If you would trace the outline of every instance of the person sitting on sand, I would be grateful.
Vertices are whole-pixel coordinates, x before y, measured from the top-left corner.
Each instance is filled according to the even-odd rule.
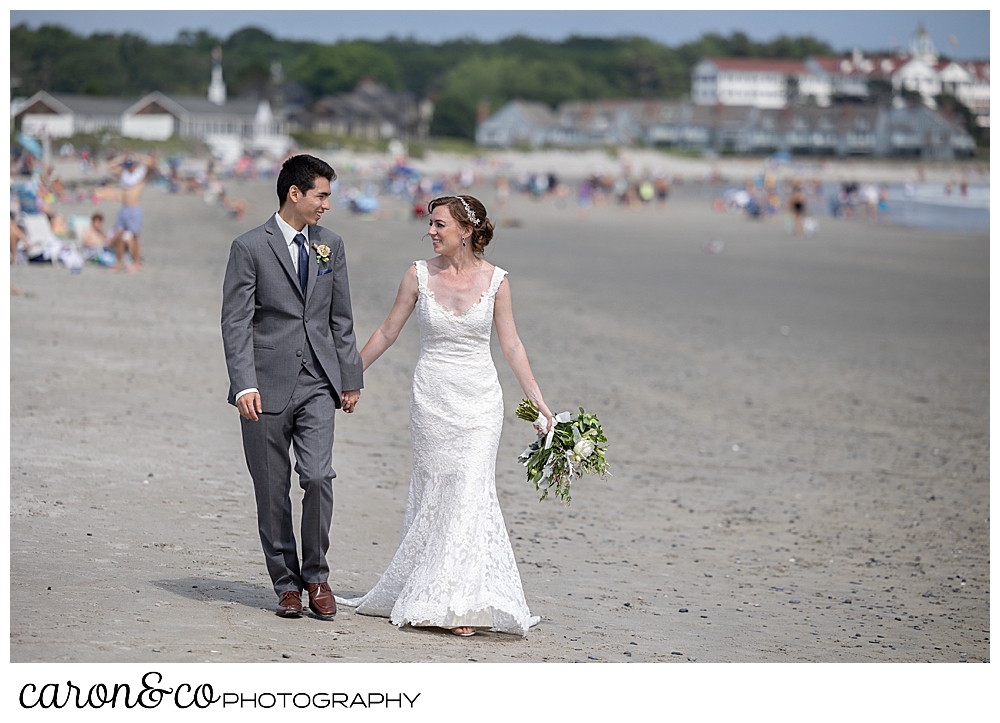
[[[85,260],[94,260],[100,263],[108,264],[107,258],[115,253],[110,247],[103,225],[104,216],[99,212],[95,212],[92,216],[90,225],[82,232],[81,237],[82,254]]]
[[[65,217],[61,214],[57,213],[53,213],[52,215],[48,216],[52,232],[57,238],[66,239],[71,236],[71,231]]]

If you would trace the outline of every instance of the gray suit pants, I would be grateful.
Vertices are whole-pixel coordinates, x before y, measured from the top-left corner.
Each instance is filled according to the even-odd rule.
[[[300,370],[290,402],[282,412],[274,414],[259,414],[256,422],[241,418],[244,451],[255,490],[259,532],[267,569],[277,595],[292,590],[301,592],[305,583],[327,582],[329,567],[326,559],[334,504],[332,481],[336,474],[332,467],[332,450],[334,438],[335,391],[325,376],[313,377],[304,367]],[[290,444],[294,451],[299,484],[303,491],[301,527],[302,547],[302,564],[300,569],[293,527],[290,494],[291,479]]]

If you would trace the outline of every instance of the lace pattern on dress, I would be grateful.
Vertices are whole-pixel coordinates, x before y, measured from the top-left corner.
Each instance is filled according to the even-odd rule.
[[[489,287],[474,305],[458,316],[436,300],[427,285],[426,261],[415,261],[418,283],[417,315],[422,347],[414,373],[410,404],[410,424],[413,449],[413,469],[398,550],[374,589],[361,598],[337,600],[342,604],[357,607],[357,613],[389,617],[393,623],[447,627],[471,626],[524,635],[539,619],[529,614],[515,558],[495,490],[495,465],[503,418],[503,398],[490,350],[495,294],[507,271],[495,267]]]

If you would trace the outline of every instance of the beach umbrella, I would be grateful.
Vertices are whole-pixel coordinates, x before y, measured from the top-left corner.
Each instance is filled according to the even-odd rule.
[[[18,143],[27,150],[39,160],[43,159],[43,150],[39,141],[32,137],[27,135],[22,132],[18,134],[17,139]]]

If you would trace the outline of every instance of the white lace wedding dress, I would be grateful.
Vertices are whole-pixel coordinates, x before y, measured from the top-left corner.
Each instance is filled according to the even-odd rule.
[[[416,306],[422,348],[414,373],[410,405],[410,425],[413,450],[413,470],[398,550],[376,586],[362,598],[336,599],[340,604],[357,608],[361,614],[389,617],[396,626],[478,627],[524,635],[539,619],[529,614],[516,562],[495,491],[495,464],[503,419],[503,399],[490,349],[495,294],[506,272],[496,267],[489,287],[474,305],[459,316],[437,301],[427,285],[427,267],[425,261],[416,261],[419,294]]]

